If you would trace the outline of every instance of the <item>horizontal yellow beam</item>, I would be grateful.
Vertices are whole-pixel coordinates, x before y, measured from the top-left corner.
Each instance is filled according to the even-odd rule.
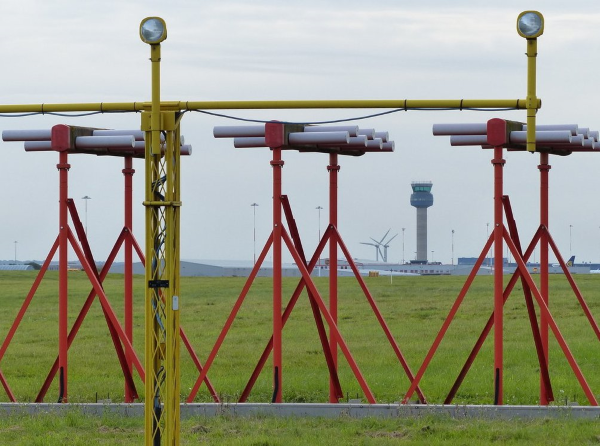
[[[202,102],[190,102],[182,103],[181,109],[193,110],[198,109],[206,110],[211,109],[318,109],[325,108],[334,109],[367,108],[376,109],[380,108],[391,109],[416,109],[420,108],[441,109],[450,108],[454,109],[469,108],[514,108],[523,109],[527,108],[525,99],[491,100],[473,100],[469,99],[447,100],[413,100],[404,99],[400,100],[302,100],[280,101],[224,101]],[[539,109],[541,106],[541,99],[538,104]]]
[[[395,100],[311,100],[267,101],[161,101],[161,111],[217,110],[250,109],[377,109],[467,109],[471,108],[480,109],[527,109],[527,99],[458,99],[436,100],[411,100],[407,99]],[[151,102],[124,102],[110,103],[101,103],[44,104],[4,105],[0,104],[0,113],[7,114],[18,113],[97,112],[126,112],[151,111]],[[537,109],[541,108],[541,99],[537,99]]]
[[[8,114],[13,113],[36,113],[69,112],[104,112],[127,111],[137,111],[150,110],[150,103],[137,102],[131,103],[81,103],[59,104],[26,104],[20,105],[16,104],[12,105],[0,105],[0,113]]]

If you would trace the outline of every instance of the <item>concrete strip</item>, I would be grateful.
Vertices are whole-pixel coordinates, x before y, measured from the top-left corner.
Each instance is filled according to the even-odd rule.
[[[197,404],[181,404],[181,418],[223,416],[243,416],[312,417],[335,418],[341,417],[360,418],[370,417],[379,418],[399,417],[404,418],[416,418],[430,416],[448,417],[457,419],[466,418],[505,419],[517,418],[522,419],[551,418],[600,419],[600,407],[584,406],[504,406],[478,405],[441,405],[353,404],[304,403],[300,404],[288,403],[277,404],[263,403],[199,403]],[[126,417],[144,417],[144,403],[135,403],[131,404],[117,403],[104,404],[100,403],[77,404],[39,403],[0,403],[0,415],[33,415],[46,413],[62,415],[71,411],[77,411],[92,416],[99,416],[110,414]]]

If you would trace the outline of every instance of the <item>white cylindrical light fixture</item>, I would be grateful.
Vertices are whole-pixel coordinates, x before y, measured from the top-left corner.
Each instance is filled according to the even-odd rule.
[[[367,148],[369,149],[380,150],[382,149],[382,145],[383,143],[381,139],[377,138],[372,140],[367,140]]]
[[[375,130],[373,129],[360,129],[359,127],[358,134],[359,135],[366,135],[369,140],[371,140],[375,138]]]
[[[450,123],[448,124],[434,124],[432,129],[434,136],[467,135],[487,135],[487,123]]]
[[[578,124],[554,124],[549,125],[545,125],[535,125],[536,131],[548,131],[565,130],[569,130],[574,137],[578,132]],[[523,125],[523,131],[527,131],[527,125]]]
[[[570,143],[572,136],[570,130],[558,130],[554,131],[536,131],[536,142],[543,143]],[[527,143],[527,131],[514,131],[510,132],[510,136],[509,141],[512,143]]]
[[[141,130],[128,130],[106,129],[93,130],[92,135],[95,136],[125,136],[130,135],[134,137],[135,141],[144,141],[145,132]]]
[[[312,133],[289,133],[288,142],[291,145],[318,144],[348,144],[349,140],[349,136],[348,132],[316,132]]]
[[[51,141],[51,129],[34,129],[32,130],[6,130],[2,131],[2,137],[3,141]]]
[[[387,141],[382,143],[382,151],[388,151],[393,152],[395,149],[395,145],[394,141]]]
[[[378,138],[382,140],[383,143],[385,143],[389,141],[389,133],[385,131],[376,131],[374,135],[374,138]]]
[[[262,147],[266,147],[266,141],[265,137],[235,137],[234,140],[234,148],[249,148]]]
[[[309,126],[304,127],[304,133],[321,132],[348,132],[350,137],[356,137],[360,134],[358,132],[360,127],[356,126]]]
[[[75,145],[76,148],[84,149],[95,148],[108,148],[106,147],[115,148],[119,147],[126,148],[134,148],[135,144],[135,138],[131,135],[124,136],[81,136],[76,138]]]
[[[460,146],[483,145],[487,145],[487,134],[483,135],[450,135],[450,142],[451,146]]]
[[[224,138],[247,137],[265,137],[265,125],[256,125],[254,126],[215,126],[213,129],[213,136],[216,138]]]
[[[25,151],[49,151],[53,150],[51,146],[51,141],[25,141],[24,143],[24,147]]]

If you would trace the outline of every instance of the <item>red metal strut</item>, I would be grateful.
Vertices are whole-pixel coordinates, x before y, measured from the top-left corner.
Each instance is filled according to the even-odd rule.
[[[273,335],[267,344],[240,398],[240,402],[246,401],[271,352],[274,351],[273,357],[274,389],[273,402],[281,402],[282,380],[281,345],[281,333],[302,291],[306,286],[329,371],[330,379],[330,402],[338,402],[343,395],[337,372],[337,350],[341,349],[369,402],[374,403],[375,399],[342,336],[337,325],[337,249],[341,248],[402,366],[412,382],[413,376],[399,348],[340,236],[337,227],[337,175],[339,171],[338,156],[335,150],[312,150],[329,153],[330,161],[328,168],[330,176],[330,222],[311,259],[307,262],[293,217],[287,196],[281,194],[281,169],[283,165],[281,158],[281,148],[287,145],[285,125],[278,123],[268,123],[265,127],[265,141],[274,154],[271,163],[273,170],[273,230],[229,316],[205,364],[204,372],[200,374],[187,400],[192,402],[204,377],[216,356],[269,249],[273,246],[274,269],[273,286]],[[282,246],[280,239],[284,242],[301,272],[302,277],[282,314],[281,289],[281,253]],[[330,282],[329,308],[325,305],[310,276],[319,259],[328,241],[331,259],[329,268]],[[325,318],[330,330],[329,343],[322,324],[321,314]],[[286,232],[281,219],[282,208],[290,229],[290,235]],[[417,388],[421,402],[426,402],[422,392]]]
[[[124,225],[101,271],[97,271],[95,263],[84,228],[80,221],[74,201],[68,197],[68,164],[67,155],[73,150],[74,136],[92,132],[91,130],[60,125],[54,127],[51,132],[51,147],[43,149],[59,151],[60,193],[60,228],[66,228],[67,242],[72,245],[93,286],[65,340],[66,326],[60,324],[59,354],[52,366],[36,398],[36,402],[42,402],[57,373],[60,369],[60,391],[59,400],[66,402],[67,369],[65,357],[81,326],[96,296],[98,296],[125,378],[125,402],[133,402],[138,396],[132,376],[135,367],[143,382],[145,378],[143,367],[132,346],[133,338],[133,249],[143,265],[145,262],[144,255],[133,234],[132,227],[133,189],[132,178],[135,171],[132,165],[132,157],[144,157],[143,151],[139,153],[130,150],[109,152],[115,156],[122,156],[124,160]],[[121,247],[124,247],[124,315],[125,329],[121,328],[118,321],[105,296],[101,285],[109,271]],[[61,245],[62,230],[47,257],[32,287],[0,348],[0,362],[3,357],[49,266],[50,262]],[[180,334],[197,369],[201,372],[202,366],[183,329],[180,327]],[[61,305],[66,306],[66,274],[60,272],[61,276]],[[0,380],[11,401],[15,401],[15,397],[0,371]],[[214,400],[218,402],[218,396],[207,377],[206,382]],[[76,240],[68,224],[69,214],[79,241]],[[61,259],[59,269],[66,269],[67,262]]]
[[[548,370],[548,329],[552,331],[583,390],[591,405],[597,405],[597,401],[548,308],[548,247],[552,248],[595,333],[600,341],[600,331],[547,229],[548,223],[548,153],[541,153],[541,163],[539,167],[541,174],[540,227],[525,253],[521,249],[508,198],[502,195],[503,189],[502,169],[504,164],[501,153],[504,147],[510,145],[509,136],[511,130],[511,122],[499,119],[493,119],[487,122],[487,143],[494,147],[494,221],[495,227],[442,326],[404,398],[403,403],[407,402],[420,381],[460,306],[474,278],[490,248],[494,244],[494,311],[478,340],[444,403],[451,402],[490,330],[494,325],[494,404],[503,405],[503,343],[502,319],[503,307],[518,278],[522,280],[528,312],[540,365],[540,404],[546,404],[553,399]],[[541,243],[541,292],[538,288],[527,269],[526,264],[537,243]],[[504,290],[503,285],[502,255],[504,239],[517,264],[517,269]],[[531,294],[540,308],[541,318],[539,333],[532,304]],[[509,226],[514,228],[511,236],[503,225],[503,202]]]

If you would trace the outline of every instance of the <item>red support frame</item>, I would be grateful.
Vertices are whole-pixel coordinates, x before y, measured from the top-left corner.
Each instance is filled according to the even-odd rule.
[[[124,225],[101,271],[97,271],[96,266],[85,231],[78,214],[74,201],[68,197],[68,154],[72,144],[72,132],[69,126],[59,125],[52,128],[52,149],[59,152],[59,163],[57,167],[59,171],[59,234],[0,348],[0,361],[2,360],[55,254],[59,250],[59,352],[36,398],[36,402],[42,402],[57,373],[59,373],[59,402],[67,402],[67,391],[68,351],[97,295],[125,378],[124,398],[125,402],[133,402],[138,396],[133,377],[133,370],[137,371],[143,383],[146,379],[143,367],[133,347],[133,253],[134,249],[141,262],[145,263],[144,254],[133,234],[133,176],[135,172],[131,155],[124,156]],[[74,249],[92,285],[92,289],[88,295],[70,330],[68,328],[67,312],[68,306],[68,245]],[[124,330],[121,326],[105,295],[102,284],[122,246],[124,250]],[[202,366],[183,329],[180,327],[180,335],[197,369],[201,372]],[[0,380],[11,402],[17,401],[1,370],[0,370]],[[210,380],[206,378],[206,383],[215,401],[220,401]],[[78,240],[74,236],[69,224],[70,215]]]
[[[488,143],[494,147],[494,223],[495,227],[450,311],[415,377],[405,395],[403,403],[407,402],[416,389],[460,306],[474,278],[490,248],[494,245],[494,310],[444,402],[450,404],[492,327],[494,328],[494,404],[503,405],[503,307],[518,279],[522,280],[525,299],[540,367],[540,404],[546,405],[554,399],[548,369],[548,334],[551,330],[586,396],[591,405],[598,405],[597,401],[558,327],[548,307],[549,299],[548,274],[548,252],[550,247],[556,256],[596,336],[600,341],[600,330],[573,279],[548,230],[548,172],[550,168],[547,153],[540,153],[540,226],[525,253],[522,252],[508,197],[503,195],[503,176],[502,171],[504,164],[502,153],[504,146],[508,145],[508,135],[511,129],[509,122],[499,119],[491,119],[487,126]],[[517,269],[504,289],[503,283],[502,256],[503,242],[506,242],[517,264]],[[527,269],[526,264],[534,249],[540,242],[541,258],[540,290],[536,285]],[[540,310],[540,327],[538,328],[533,302],[532,294]],[[511,231],[507,231],[503,222],[504,213]]]
[[[59,255],[58,338],[58,357],[38,395],[37,402],[41,402],[56,373],[59,373],[59,389],[58,402],[68,402],[68,350],[70,345],[68,323],[68,250],[70,245],[75,252],[93,286],[93,295],[84,306],[86,313],[94,296],[98,295],[126,381],[132,393],[137,395],[130,370],[126,365],[125,354],[129,357],[143,380],[144,372],[140,361],[107,299],[101,284],[100,275],[96,268],[86,236],[72,199],[68,198],[68,172],[70,168],[68,161],[68,154],[74,143],[74,136],[69,126],[55,125],[51,132],[51,148],[59,153],[59,162],[57,166],[59,173],[59,234],[34,283],[9,331],[0,349],[0,361],[1,361],[49,265],[57,250]],[[75,239],[69,223],[70,215],[79,238],[79,242]],[[9,397],[14,401],[14,395],[10,392]],[[78,325],[83,321],[82,316]],[[74,334],[79,327],[75,327]]]
[[[282,387],[281,332],[302,292],[306,286],[330,376],[329,402],[337,403],[343,395],[337,372],[338,359],[337,354],[339,348],[346,359],[369,403],[376,403],[375,398],[341,334],[337,325],[338,296],[337,263],[338,247],[342,250],[385,334],[410,381],[414,378],[410,369],[401,351],[359,272],[337,229],[337,199],[339,166],[337,152],[330,152],[330,163],[327,168],[330,177],[329,192],[330,201],[329,224],[310,261],[306,261],[298,233],[287,197],[281,194],[281,170],[283,166],[281,151],[285,143],[285,126],[279,123],[267,123],[265,127],[265,138],[273,153],[271,164],[273,171],[273,230],[228,317],[205,363],[204,371],[200,373],[187,399],[188,404],[193,402],[201,384],[213,362],[269,250],[273,248],[274,267],[273,272],[273,333],[240,397],[239,402],[246,401],[271,352],[273,352],[273,393],[272,402],[282,402]],[[301,272],[301,279],[282,314],[281,276],[281,258],[282,240]],[[330,291],[328,308],[324,302],[310,276],[328,242],[330,256],[329,274]],[[284,210],[291,236],[284,230],[281,210]],[[324,317],[329,327],[329,342],[320,315]],[[417,385],[417,391],[421,402],[426,402],[423,394]]]

